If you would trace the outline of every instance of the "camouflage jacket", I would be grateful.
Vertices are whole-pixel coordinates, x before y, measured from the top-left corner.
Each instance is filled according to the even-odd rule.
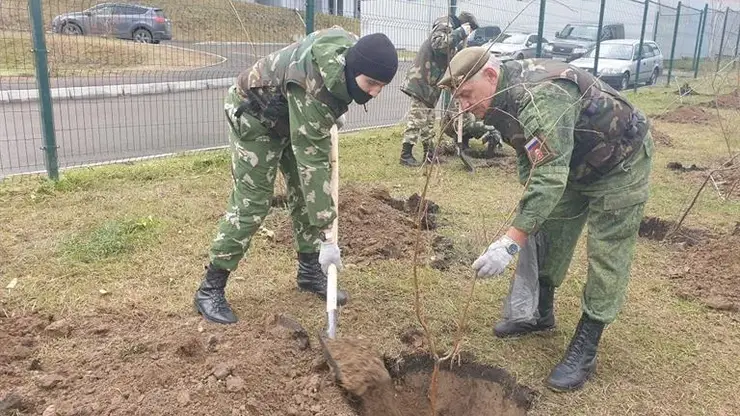
[[[330,161],[331,139],[330,130],[340,116],[346,113],[352,100],[348,92],[344,72],[346,51],[359,39],[355,35],[337,26],[312,33],[305,38],[258,60],[252,67],[242,72],[237,79],[238,92],[245,100],[246,112],[259,120],[275,138],[290,137],[311,225],[323,228],[328,227],[336,216],[333,202],[328,191],[330,180]]]
[[[429,108],[436,107],[441,92],[440,88],[436,86],[446,70],[449,62],[462,45],[467,36],[464,28],[460,27],[453,30],[446,16],[440,18],[435,21],[432,32],[422,44],[401,85],[401,90],[408,95],[421,101]]]
[[[486,116],[486,124],[491,124],[501,133],[503,141],[517,150],[520,182],[525,184],[529,179],[529,185],[520,204],[520,213],[514,221],[514,226],[530,233],[545,219],[559,199],[568,183],[584,187],[609,176],[619,164],[631,157],[642,145],[649,126],[645,115],[616,91],[590,74],[565,63],[549,60],[525,60],[508,62],[502,66],[496,95]]]

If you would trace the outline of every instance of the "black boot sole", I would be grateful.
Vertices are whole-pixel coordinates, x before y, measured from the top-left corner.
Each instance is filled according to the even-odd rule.
[[[500,333],[496,331],[495,326],[493,331],[495,336],[502,339],[511,339],[520,338],[529,335],[533,335],[552,332],[556,329],[556,325],[552,324],[554,325],[546,327],[540,328],[535,328],[531,330],[527,331],[512,333]]]
[[[554,385],[549,382],[549,380],[545,383],[548,389],[554,392],[559,393],[565,393],[577,391],[583,388],[587,382],[591,379],[594,374],[594,371],[591,371],[586,377],[583,381],[576,385],[568,387],[563,387]]]
[[[213,318],[204,313],[200,307],[200,306],[197,301],[194,300],[193,303],[194,308],[197,313],[201,315],[204,319],[210,322],[221,324],[233,324],[237,322],[238,322],[238,317],[236,320],[232,321],[228,321],[216,319]]]

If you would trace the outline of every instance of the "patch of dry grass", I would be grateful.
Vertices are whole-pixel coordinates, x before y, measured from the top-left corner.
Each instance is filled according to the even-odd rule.
[[[0,204],[3,208],[0,237],[0,288],[16,277],[19,281],[15,290],[0,289],[2,309],[10,312],[35,309],[71,315],[95,308],[125,311],[135,308],[184,316],[192,314],[191,297],[202,275],[207,249],[230,188],[228,159],[223,151],[122,166],[111,166],[66,172],[60,183],[13,179],[0,184]],[[555,298],[558,329],[551,334],[504,341],[493,337],[492,326],[501,315],[501,302],[507,291],[510,275],[482,282],[474,296],[464,350],[475,354],[483,362],[506,367],[522,382],[543,393],[531,414],[540,415],[734,414],[740,403],[734,389],[740,373],[735,361],[740,352],[740,326],[737,315],[715,312],[696,302],[677,298],[667,274],[678,257],[671,246],[639,239],[627,303],[617,321],[606,330],[601,346],[598,374],[581,392],[554,395],[541,384],[565,350],[580,314],[580,297],[586,274],[585,241],[580,242],[566,281]],[[413,313],[413,292],[410,261],[383,261],[367,266],[347,267],[340,275],[340,285],[352,293],[352,302],[341,310],[340,333],[372,337],[380,350],[390,354],[401,349],[398,332],[411,325],[417,326]],[[439,232],[483,249],[517,200],[521,190],[513,173],[497,169],[481,169],[469,175],[453,156],[433,177],[429,197],[441,206],[444,224]],[[319,299],[295,291],[295,257],[291,247],[274,247],[266,237],[255,237],[250,254],[241,264],[227,288],[230,301],[242,319],[258,318],[266,313],[285,312],[294,315],[311,332],[324,326],[324,305]],[[723,157],[726,146],[719,128],[658,123],[657,127],[671,136],[673,147],[656,145],[652,192],[645,214],[675,220],[698,186],[693,182],[666,169],[665,164],[673,159],[707,165]],[[419,170],[403,168],[396,161],[401,128],[394,128],[346,135],[341,140],[342,183],[378,183],[390,187],[394,196],[419,192],[424,180]],[[450,346],[471,274],[465,267],[444,272],[423,268],[420,273],[424,310],[443,349]],[[60,250],[70,239],[89,242],[111,219],[156,217],[156,236],[111,252],[103,261],[74,262]],[[686,223],[724,233],[740,216],[740,201],[724,201],[707,189]],[[658,89],[638,93],[633,99],[641,106],[658,105],[667,96]],[[267,219],[267,228],[285,217],[285,211],[276,211]],[[727,121],[740,126],[737,112],[723,110]],[[113,233],[113,242],[123,242],[125,233]],[[81,245],[83,254],[94,249]]]
[[[55,34],[46,34],[49,71],[51,76],[89,75],[104,72],[108,74],[115,73],[149,70],[172,71],[189,69],[220,63],[221,57],[192,50],[161,45],[142,44],[129,41],[96,37],[80,37]],[[35,76],[35,61],[33,52],[31,34],[14,32],[0,32],[0,76]]]

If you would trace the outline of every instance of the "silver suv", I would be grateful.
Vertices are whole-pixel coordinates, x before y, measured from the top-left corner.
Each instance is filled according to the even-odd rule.
[[[52,21],[52,32],[73,35],[100,35],[132,40],[145,43],[158,43],[163,40],[172,40],[171,22],[161,8],[139,5],[116,3],[102,3],[81,12],[73,12],[56,16]]]

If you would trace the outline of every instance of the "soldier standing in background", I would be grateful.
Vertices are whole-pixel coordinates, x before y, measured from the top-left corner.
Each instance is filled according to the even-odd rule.
[[[341,269],[340,251],[330,226],[337,214],[331,195],[330,176],[331,128],[352,102],[364,104],[377,95],[394,78],[398,64],[397,50],[384,34],[376,33],[359,38],[337,26],[309,34],[304,39],[260,59],[250,68],[240,74],[235,85],[229,88],[224,107],[228,123],[231,148],[233,186],[225,215],[220,221],[209,252],[210,262],[194,298],[195,308],[208,320],[219,323],[235,323],[237,319],[225,297],[225,287],[230,273],[234,271],[250,246],[251,239],[269,212],[277,169],[281,170],[286,179],[289,209],[293,220],[294,243],[298,253],[297,285],[300,290],[312,292],[326,300],[328,266],[332,264]],[[338,305],[346,304],[348,293],[339,290],[337,296]]]
[[[433,134],[435,118],[434,110],[437,105],[441,91],[437,84],[447,68],[448,62],[462,46],[470,32],[478,27],[475,17],[470,12],[461,12],[459,17],[453,15],[440,17],[434,22],[431,34],[422,44],[411,66],[401,87],[402,91],[411,97],[411,104],[406,117],[407,124],[403,139],[400,163],[407,166],[418,166],[419,162],[414,157],[412,151],[414,145],[421,139],[424,150],[424,157],[430,162],[434,151],[431,141]]]
[[[604,327],[616,319],[625,299],[636,240],[645,205],[649,195],[649,178],[652,162],[653,142],[645,114],[616,91],[589,73],[565,63],[549,60],[512,61],[502,64],[481,46],[463,49],[451,62],[449,71],[438,85],[446,87],[458,84],[455,94],[463,109],[485,119],[501,133],[503,140],[517,151],[520,182],[528,187],[519,203],[517,214],[505,235],[492,243],[472,265],[480,278],[501,274],[527,239],[539,232],[543,238],[544,261],[539,267],[539,317],[535,324],[505,321],[495,325],[494,332],[497,337],[509,337],[550,330],[556,326],[553,308],[555,290],[564,279],[583,227],[588,222],[587,251],[588,271],[581,304],[582,312],[580,320],[563,359],[554,367],[547,380],[548,387],[559,392],[580,389],[595,370],[597,349]]]

